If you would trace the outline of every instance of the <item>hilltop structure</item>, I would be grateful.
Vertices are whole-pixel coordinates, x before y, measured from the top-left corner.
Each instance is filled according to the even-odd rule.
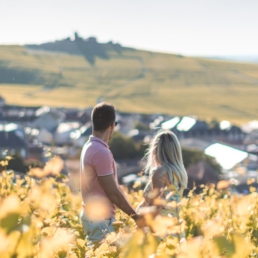
[[[109,52],[113,52],[120,53],[126,48],[122,47],[120,44],[110,41],[106,43],[99,43],[95,37],[91,37],[84,39],[76,32],[74,34],[74,41],[69,37],[62,40],[58,40],[54,42],[50,42],[38,45],[26,45],[27,48],[38,50],[44,50],[49,51],[62,52],[75,55],[81,55],[93,66],[97,57],[103,59],[109,59]]]

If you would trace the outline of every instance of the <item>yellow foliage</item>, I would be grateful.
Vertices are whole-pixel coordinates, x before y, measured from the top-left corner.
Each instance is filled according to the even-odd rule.
[[[39,168],[32,168],[29,173],[30,176],[38,178],[42,178],[50,175],[55,176],[59,175],[61,171],[63,168],[63,160],[59,157],[54,157],[54,158],[47,162],[47,163],[43,169]]]
[[[6,160],[2,160],[4,161],[0,161],[0,165],[4,167],[8,165],[8,161]]]
[[[141,212],[145,218],[147,226],[143,229],[137,229],[134,221],[120,210],[116,210],[116,220],[113,224],[115,231],[110,234],[100,243],[94,246],[87,243],[80,220],[81,204],[81,196],[71,192],[65,181],[61,179],[57,182],[54,178],[43,177],[39,174],[37,180],[30,177],[18,178],[12,173],[3,172],[0,181],[0,258],[15,257],[19,258],[32,257],[69,257],[73,258],[85,257],[86,253],[90,257],[150,258],[159,257],[194,258],[203,257],[207,258],[222,257],[258,257],[258,195],[254,189],[251,194],[244,196],[230,194],[227,190],[228,184],[220,181],[218,191],[213,187],[203,187],[203,193],[196,195],[191,191],[188,197],[182,199],[181,203],[170,202],[156,197],[157,193],[153,192],[147,197],[153,200],[154,207],[142,207]],[[90,199],[85,205],[85,212],[95,220],[110,215],[105,213],[106,200]],[[58,159],[54,159],[40,172],[46,175],[59,175],[62,165]],[[157,215],[161,205],[173,208],[180,208],[179,217]],[[128,199],[135,208],[143,198],[143,191],[125,193]]]

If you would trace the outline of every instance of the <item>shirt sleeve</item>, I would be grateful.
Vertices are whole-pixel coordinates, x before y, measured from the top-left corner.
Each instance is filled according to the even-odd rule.
[[[97,174],[97,176],[105,176],[109,175],[114,174],[113,163],[113,159],[112,155],[109,150],[100,150],[93,156],[92,161],[92,165],[95,170]]]

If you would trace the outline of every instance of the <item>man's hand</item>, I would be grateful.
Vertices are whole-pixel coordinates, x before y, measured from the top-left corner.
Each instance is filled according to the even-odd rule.
[[[146,222],[144,217],[143,216],[143,215],[136,214],[131,218],[133,218],[138,228],[142,228],[146,226]]]

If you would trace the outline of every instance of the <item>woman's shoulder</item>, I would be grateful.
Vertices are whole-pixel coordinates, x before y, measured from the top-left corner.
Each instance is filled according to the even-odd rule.
[[[168,175],[163,167],[159,166],[161,167],[157,167],[153,169],[152,174],[152,180],[160,180],[164,181],[165,184],[169,183],[168,182]]]
[[[159,177],[163,176],[164,172],[164,171],[163,167],[159,166],[160,167],[156,167],[152,169],[151,175],[154,177]]]

